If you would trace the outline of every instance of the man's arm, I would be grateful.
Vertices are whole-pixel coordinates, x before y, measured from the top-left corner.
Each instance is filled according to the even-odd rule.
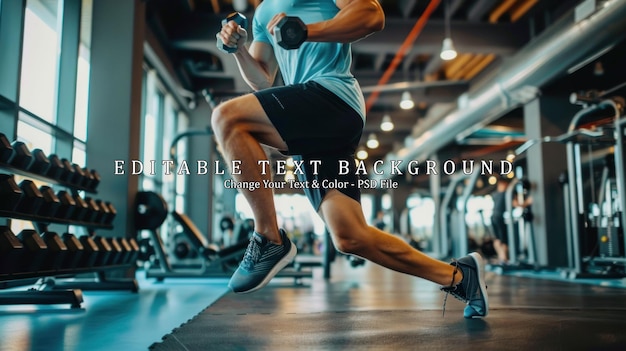
[[[224,26],[218,35],[222,42],[239,49],[233,54],[243,78],[250,87],[256,91],[267,88],[272,86],[278,70],[277,62],[272,48],[270,44],[262,42],[253,42],[248,49],[245,45],[247,38],[247,32],[233,21],[231,21]]]
[[[357,41],[383,29],[385,22],[385,15],[381,6],[377,0],[337,0],[336,5],[340,10],[333,18],[326,21],[308,24],[307,27],[308,32],[307,41],[316,42],[333,42],[348,43]]]

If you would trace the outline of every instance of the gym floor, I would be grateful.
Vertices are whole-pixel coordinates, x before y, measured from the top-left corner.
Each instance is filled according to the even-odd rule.
[[[609,350],[626,349],[626,321],[622,320],[626,309],[626,283],[625,279],[567,281],[552,273],[521,272],[507,275],[487,273],[490,295],[491,314],[484,320],[463,320],[462,315],[463,304],[451,297],[447,300],[446,313],[442,316],[443,295],[434,284],[380,268],[370,263],[354,269],[341,256],[332,266],[332,279],[325,281],[320,268],[314,268],[314,277],[297,286],[291,278],[275,278],[268,287],[254,294],[236,295],[227,291],[227,279],[167,279],[162,283],[146,280],[138,273],[140,292],[84,292],[83,309],[72,310],[65,306],[0,306],[0,350],[109,350],[116,348],[127,350],[206,350],[303,349],[312,350],[379,349],[451,349],[513,350],[526,349]]]

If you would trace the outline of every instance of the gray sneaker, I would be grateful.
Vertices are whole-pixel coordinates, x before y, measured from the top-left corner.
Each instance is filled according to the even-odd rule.
[[[296,247],[290,240],[281,228],[280,233],[282,240],[282,245],[277,245],[267,240],[266,238],[255,232],[251,238],[243,259],[238,268],[229,281],[229,288],[236,293],[248,293],[253,292],[262,288],[281,270],[292,261],[298,251]]]
[[[487,287],[484,280],[484,263],[482,258],[479,253],[474,252],[450,264],[459,268],[463,275],[463,279],[460,284],[453,287],[442,287],[441,290],[452,295],[467,304],[464,313],[464,318],[481,318],[487,316],[489,308],[488,304]]]

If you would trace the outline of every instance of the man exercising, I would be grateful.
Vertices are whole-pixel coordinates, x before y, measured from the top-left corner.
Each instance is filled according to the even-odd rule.
[[[234,181],[262,183],[272,175],[260,172],[258,161],[268,159],[261,144],[274,148],[304,162],[307,183],[325,184],[337,180],[351,184],[358,183],[354,155],[363,130],[365,118],[365,103],[358,83],[351,73],[351,43],[383,29],[384,14],[378,0],[265,0],[257,7],[252,25],[254,41],[246,48],[248,33],[233,21],[225,23],[217,36],[231,50],[244,79],[255,92],[226,101],[214,109],[211,121],[217,142],[221,145],[223,156],[229,163],[233,160],[240,160],[240,171],[233,175]],[[361,257],[393,270],[429,280],[442,286],[442,290],[467,303],[464,313],[465,317],[485,317],[489,311],[483,274],[484,264],[479,254],[474,253],[448,264],[434,259],[411,247],[399,237],[382,231],[367,224],[360,204],[360,190],[354,186],[338,189],[309,186],[305,191],[310,201],[325,223],[338,251]],[[296,247],[278,226],[272,189],[262,187],[253,191],[240,189],[254,213],[255,230],[241,264],[230,280],[229,287],[236,293],[253,292],[265,286],[296,254]],[[299,33],[306,39],[298,48],[286,50],[276,40],[276,26],[286,15],[298,17],[306,24],[306,30]],[[345,175],[338,168],[339,161],[348,161],[352,170]],[[272,87],[279,68],[285,85]]]

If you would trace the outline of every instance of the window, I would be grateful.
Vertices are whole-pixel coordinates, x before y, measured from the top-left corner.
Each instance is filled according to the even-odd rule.
[[[55,123],[56,92],[58,65],[58,52],[59,40],[57,30],[57,14],[58,0],[45,1],[35,0],[28,0],[25,13],[23,42],[22,63],[19,102],[20,106],[50,123]]]

